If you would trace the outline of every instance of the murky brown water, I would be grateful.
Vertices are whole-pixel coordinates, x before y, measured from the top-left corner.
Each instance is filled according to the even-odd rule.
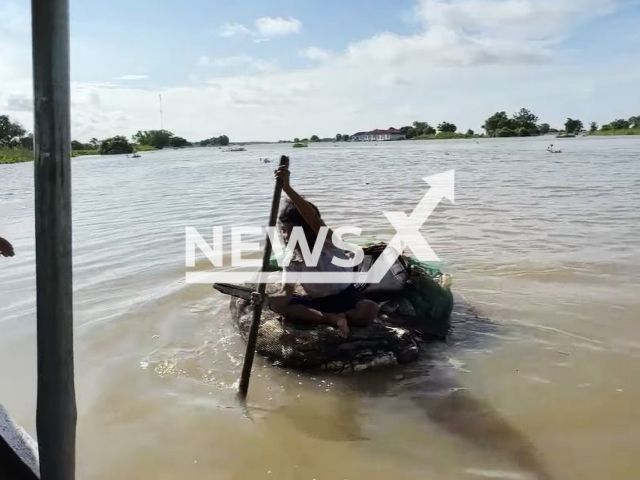
[[[563,155],[546,154],[547,139],[422,142],[370,145],[316,145],[304,151],[275,146],[253,146],[247,152],[229,153],[206,149],[150,153],[137,160],[118,157],[74,160],[74,263],[78,409],[78,479],[419,479],[528,478],[637,480],[640,476],[640,298],[640,138],[562,140]],[[258,359],[246,413],[234,401],[244,345],[231,326],[226,299],[207,286],[184,284],[184,226],[196,226],[202,233],[217,225],[266,223],[272,189],[271,165],[259,164],[258,157],[276,158],[283,151],[292,155],[292,182],[318,205],[330,225],[356,224],[369,236],[385,239],[393,233],[381,210],[411,210],[428,188],[420,178],[456,168],[456,204],[442,203],[422,230],[453,276],[457,301],[452,338],[410,368],[350,376],[311,375],[274,368]],[[0,260],[0,400],[22,424],[35,433],[35,329],[32,164],[0,166],[0,234],[14,241],[17,257]]]

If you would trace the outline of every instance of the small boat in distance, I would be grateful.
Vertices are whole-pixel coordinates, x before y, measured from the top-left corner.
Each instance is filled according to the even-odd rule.
[[[308,144],[306,143],[298,142],[293,144],[293,148],[299,148],[308,147]]]
[[[562,150],[556,149],[554,149],[554,145],[552,144],[550,144],[547,148],[547,152],[550,153],[562,153]]]
[[[132,156],[132,158],[139,158],[142,156],[137,153],[134,153]]]
[[[228,152],[235,152],[246,151],[246,148],[242,147],[230,147],[223,151]]]

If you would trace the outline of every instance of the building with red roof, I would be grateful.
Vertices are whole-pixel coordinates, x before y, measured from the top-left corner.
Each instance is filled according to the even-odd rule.
[[[383,141],[406,140],[406,135],[399,130],[392,127],[385,130],[381,129],[377,129],[367,132],[360,132],[356,133],[351,136],[351,141]]]

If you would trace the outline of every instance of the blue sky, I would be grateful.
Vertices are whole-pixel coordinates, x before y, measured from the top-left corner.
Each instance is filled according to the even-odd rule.
[[[530,108],[543,120],[559,127],[568,116],[604,123],[614,118],[640,114],[636,92],[640,79],[640,59],[636,53],[640,44],[640,7],[638,1],[606,0],[374,0],[183,1],[155,0],[116,1],[76,0],[71,2],[72,62],[72,132],[80,141],[159,127],[157,96],[163,94],[166,128],[193,140],[227,133],[233,140],[275,140],[404,125],[418,119],[435,124],[445,120],[455,122],[461,130],[479,130],[484,119],[496,111]],[[30,127],[32,122],[29,3],[24,0],[0,0],[0,110]]]
[[[275,1],[215,2],[199,0],[180,4],[174,1],[102,2],[93,0],[72,3],[72,29],[77,46],[74,50],[74,63],[84,68],[74,70],[74,78],[80,81],[92,81],[99,77],[112,75],[114,67],[120,68],[124,74],[137,73],[150,75],[146,85],[176,86],[186,82],[201,56],[206,55],[215,58],[249,55],[277,62],[281,68],[302,68],[309,65],[308,61],[299,56],[299,50],[312,45],[339,51],[349,44],[387,30],[403,34],[419,31],[419,27],[405,14],[413,8],[413,1],[403,0],[395,3],[363,1]],[[253,29],[256,18],[295,18],[302,24],[299,34],[272,38],[268,41],[255,43],[262,36],[240,35],[224,38],[219,36],[219,29],[227,24],[241,24]],[[239,69],[225,68],[215,73],[219,75],[242,73]]]

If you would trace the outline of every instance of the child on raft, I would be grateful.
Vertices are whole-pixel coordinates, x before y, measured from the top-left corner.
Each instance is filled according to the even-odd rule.
[[[302,283],[306,296],[294,293],[295,284],[287,282],[287,273],[296,272],[300,273],[315,272],[328,273],[351,272],[353,268],[338,266],[332,263],[333,257],[348,261],[348,256],[331,242],[333,232],[329,229],[316,266],[307,266],[297,243],[288,266],[284,266],[284,282],[281,291],[263,297],[263,304],[286,319],[313,324],[326,324],[336,327],[344,338],[349,334],[349,326],[365,326],[373,322],[380,309],[375,302],[366,299],[364,295],[351,284],[323,283]],[[283,191],[289,198],[279,215],[280,227],[283,239],[287,245],[295,227],[302,227],[310,249],[313,251],[321,227],[326,227],[316,206],[306,200],[290,186],[290,173],[287,167],[280,167],[275,173],[275,177],[281,180]],[[253,303],[260,302],[260,295],[254,292]]]

